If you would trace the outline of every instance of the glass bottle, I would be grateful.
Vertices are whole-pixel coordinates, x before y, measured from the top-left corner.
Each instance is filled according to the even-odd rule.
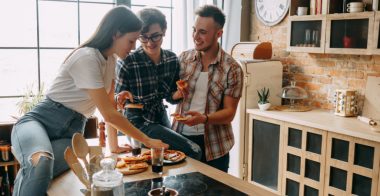
[[[91,196],[125,196],[124,191],[123,176],[121,173],[114,169],[115,167],[115,161],[111,158],[104,158],[100,163],[102,170],[94,174],[92,178],[93,181],[91,191]]]
[[[9,180],[8,169],[6,165],[4,168],[5,169],[5,173],[2,180],[2,184],[1,188],[2,186],[1,196],[11,196],[10,182]]]

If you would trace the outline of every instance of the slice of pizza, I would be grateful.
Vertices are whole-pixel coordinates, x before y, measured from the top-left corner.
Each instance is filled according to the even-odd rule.
[[[189,117],[191,116],[182,116],[182,115],[178,113],[174,113],[170,115],[172,116],[176,119],[174,120],[181,121],[185,121],[191,118]]]
[[[128,164],[128,166],[126,166],[130,169],[128,170],[136,170],[148,168],[150,166],[145,162],[139,162],[141,163]]]
[[[183,80],[179,79],[181,80],[176,81],[176,83],[178,87],[178,88],[183,89],[187,87],[188,83],[184,80]]]
[[[123,159],[119,159],[121,160],[118,160],[116,164],[116,168],[120,168],[124,167],[126,163],[125,162]]]
[[[145,160],[144,158],[140,156],[141,157],[133,157],[127,156],[122,159],[126,162],[125,163],[129,164],[130,163],[135,163],[144,162]]]

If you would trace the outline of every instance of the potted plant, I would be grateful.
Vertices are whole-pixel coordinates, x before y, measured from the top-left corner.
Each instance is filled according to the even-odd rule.
[[[30,111],[44,98],[43,91],[44,87],[43,83],[39,91],[35,94],[33,91],[33,85],[29,86],[27,86],[24,96],[22,98],[17,104],[19,115],[21,116]]]
[[[268,99],[270,94],[269,90],[270,89],[265,87],[261,89],[259,90],[261,91],[257,91],[259,97],[258,104],[260,110],[263,111],[268,110],[270,108],[271,104],[270,104]]]

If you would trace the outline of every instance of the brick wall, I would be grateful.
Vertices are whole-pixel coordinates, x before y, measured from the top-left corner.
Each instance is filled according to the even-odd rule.
[[[348,55],[326,54],[297,53],[293,52],[290,53],[286,51],[286,46],[288,18],[286,18],[280,23],[272,27],[268,27],[264,25],[256,18],[253,7],[251,9],[250,16],[251,20],[251,24],[249,37],[250,41],[268,41],[272,43],[273,51],[273,59],[278,59],[283,63],[284,71],[283,86],[289,85],[292,79],[296,81],[296,85],[304,88],[309,93],[309,99],[304,102],[309,105],[319,108],[329,109],[333,108],[333,96],[336,89],[357,89],[360,95],[359,100],[359,108],[362,108],[367,76],[368,73],[375,73],[380,75],[380,56],[374,55]]]

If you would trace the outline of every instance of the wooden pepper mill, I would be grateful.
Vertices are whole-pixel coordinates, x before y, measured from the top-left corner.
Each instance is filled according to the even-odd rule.
[[[105,129],[105,124],[102,120],[100,123],[99,121],[99,146],[104,147],[106,146]]]

